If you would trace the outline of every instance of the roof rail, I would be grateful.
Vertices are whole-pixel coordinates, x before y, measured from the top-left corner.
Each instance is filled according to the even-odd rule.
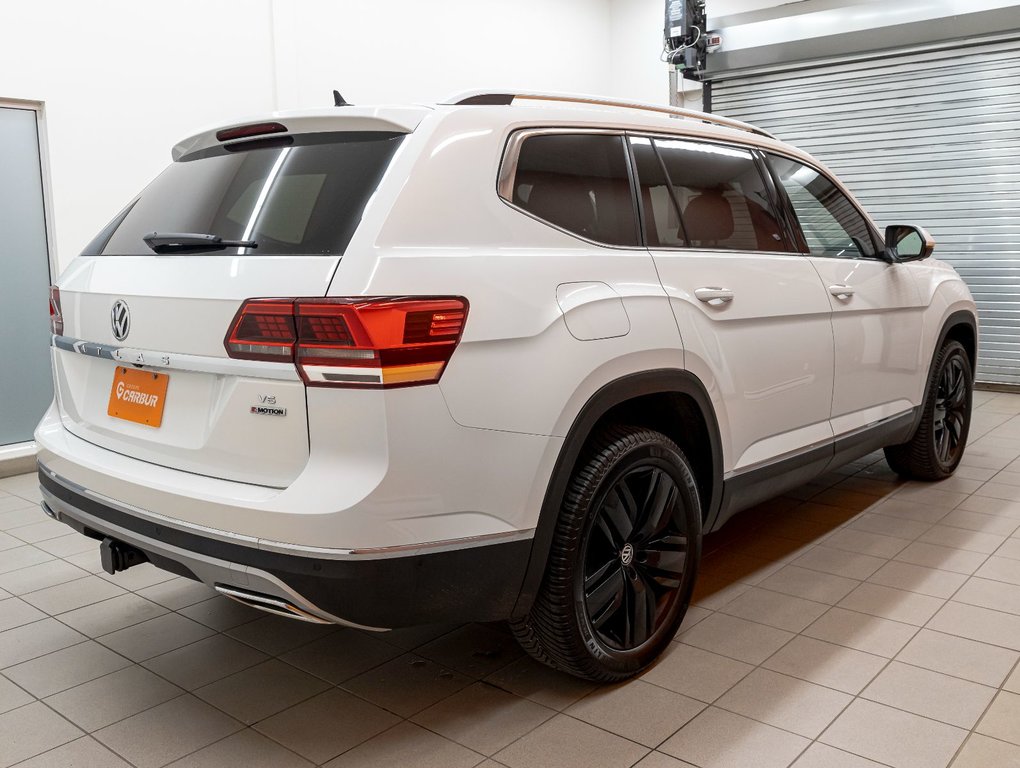
[[[675,107],[596,96],[537,92],[493,92],[481,90],[464,92],[454,95],[439,103],[447,105],[510,105],[516,100],[572,103],[632,109],[660,113],[754,133],[772,139],[776,138],[773,134],[745,122],[702,112]]]

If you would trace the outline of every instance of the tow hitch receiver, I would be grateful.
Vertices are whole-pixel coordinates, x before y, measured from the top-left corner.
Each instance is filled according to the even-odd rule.
[[[140,550],[110,537],[105,537],[100,544],[101,563],[104,571],[112,575],[118,572],[148,561],[147,555]]]

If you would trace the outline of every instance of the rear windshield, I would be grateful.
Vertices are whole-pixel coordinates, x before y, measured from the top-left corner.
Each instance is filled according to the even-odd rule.
[[[212,234],[227,240],[253,241],[257,246],[240,252],[252,254],[342,254],[360,221],[364,208],[405,134],[375,132],[302,134],[247,142],[240,147],[219,146],[187,155],[172,164],[84,250],[83,255],[153,255],[142,238],[152,232]],[[238,250],[233,247],[218,252],[237,255]]]

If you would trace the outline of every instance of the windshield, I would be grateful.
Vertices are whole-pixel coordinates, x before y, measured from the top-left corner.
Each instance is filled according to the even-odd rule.
[[[229,254],[342,254],[353,235],[369,197],[374,192],[404,134],[367,132],[302,134],[247,142],[240,146],[219,146],[186,156],[172,164],[84,250],[83,255],[153,255],[143,238],[154,233],[201,233],[254,244],[252,248],[228,249]]]

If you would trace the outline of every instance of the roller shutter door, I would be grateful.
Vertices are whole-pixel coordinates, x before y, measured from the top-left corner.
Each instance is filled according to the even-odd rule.
[[[936,256],[953,264],[971,287],[980,313],[980,346],[977,377],[982,382],[1020,385],[1020,34],[1015,38],[949,49],[872,54],[869,58],[775,70],[714,76],[712,87],[713,112],[754,123],[811,153],[835,171],[863,203],[880,227],[894,223],[917,223],[929,229],[937,241]]]

